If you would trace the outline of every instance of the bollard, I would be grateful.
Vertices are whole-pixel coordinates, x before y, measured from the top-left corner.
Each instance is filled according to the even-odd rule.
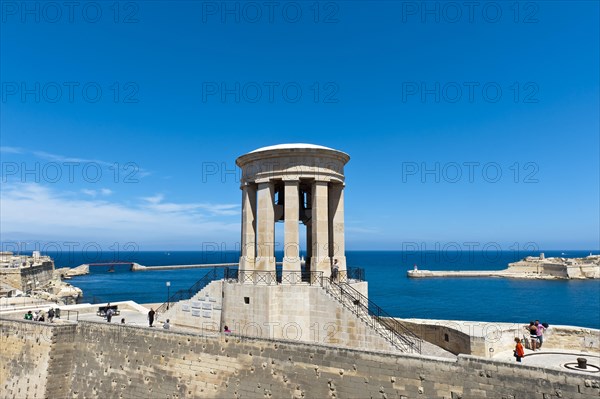
[[[583,369],[587,369],[587,359],[585,358],[577,358],[578,368]]]

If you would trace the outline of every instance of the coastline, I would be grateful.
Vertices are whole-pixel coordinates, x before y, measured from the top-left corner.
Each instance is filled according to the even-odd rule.
[[[419,270],[416,265],[413,270],[407,271],[407,277],[412,278],[453,277],[499,277],[519,279],[567,280],[596,280],[600,279],[600,255],[590,255],[586,257],[576,258],[570,258],[554,257],[546,258],[543,252],[537,257],[529,256],[517,262],[509,263],[507,269],[494,271],[495,270],[443,271]]]
[[[598,280],[600,277],[584,278],[586,277],[564,277],[545,274],[540,274],[520,272],[513,272],[507,269],[506,270],[492,271],[442,271],[420,270],[408,270],[406,275],[410,278],[492,278],[506,278],[519,279],[542,280]]]

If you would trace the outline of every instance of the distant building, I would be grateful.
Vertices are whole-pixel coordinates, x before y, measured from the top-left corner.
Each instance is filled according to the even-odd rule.
[[[39,251],[34,251],[31,256],[25,255],[16,255],[10,251],[0,252],[0,285],[5,288],[1,290],[0,296],[8,296],[12,290],[18,290],[28,292],[39,289],[51,281],[53,276],[54,268],[54,261],[48,256],[42,256]]]

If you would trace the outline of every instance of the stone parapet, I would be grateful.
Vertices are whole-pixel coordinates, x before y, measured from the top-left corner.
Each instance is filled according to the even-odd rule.
[[[328,398],[425,398],[429,399],[538,398],[592,399],[600,396],[600,379],[591,373],[555,370],[461,355],[456,360],[337,347],[313,343],[308,344],[287,340],[269,340],[221,334],[200,335],[104,323],[81,322],[76,325],[61,327],[2,319],[2,339],[11,345],[2,345],[0,356],[2,363],[2,396],[9,398],[37,397],[102,398],[163,398],[167,397],[204,398]]]

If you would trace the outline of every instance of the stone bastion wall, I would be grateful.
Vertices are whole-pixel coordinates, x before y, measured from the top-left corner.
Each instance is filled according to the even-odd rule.
[[[494,398],[503,399],[598,398],[600,394],[599,379],[573,372],[545,369],[460,355],[458,361],[379,352],[372,352],[287,341],[240,337],[221,334],[206,336],[115,324],[84,322],[76,324],[52,325],[25,321],[1,319],[0,371],[0,397],[5,398],[179,398],[323,398],[450,399]]]
[[[0,267],[0,282],[6,284],[23,291],[43,286],[53,279],[54,266],[52,262],[44,262],[43,264],[39,265],[23,267],[18,267],[14,268],[10,267]]]

